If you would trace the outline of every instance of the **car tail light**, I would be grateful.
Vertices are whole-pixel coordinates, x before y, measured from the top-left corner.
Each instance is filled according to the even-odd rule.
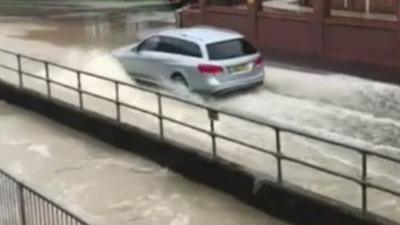
[[[219,66],[211,65],[199,65],[198,68],[199,72],[205,75],[213,76],[217,76],[222,74],[224,70],[223,67]]]
[[[263,67],[264,62],[263,64],[263,59],[260,55],[260,57],[256,59],[255,64],[256,67],[258,68]]]

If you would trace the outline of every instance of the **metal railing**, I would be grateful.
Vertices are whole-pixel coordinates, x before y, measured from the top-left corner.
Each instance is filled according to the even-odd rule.
[[[69,212],[62,207],[16,179],[0,169],[0,225],[86,225],[88,224],[75,215]]]
[[[15,58],[17,65],[17,69],[6,65],[0,65],[0,68],[15,72],[18,76],[18,86],[23,89],[25,76],[37,79],[45,82],[47,91],[47,97],[52,98],[52,85],[60,86],[78,93],[79,98],[79,102],[78,106],[81,110],[85,110],[85,105],[83,100],[83,96],[89,96],[103,100],[114,104],[116,111],[116,120],[121,123],[121,107],[125,107],[152,116],[158,120],[159,135],[160,139],[164,140],[165,132],[164,123],[169,122],[208,135],[211,140],[211,150],[210,157],[217,162],[224,157],[219,154],[217,141],[221,140],[236,144],[271,156],[276,160],[276,182],[281,183],[285,182],[285,174],[283,170],[283,162],[289,162],[345,180],[353,182],[359,186],[361,190],[361,213],[365,214],[370,213],[368,207],[368,189],[374,189],[400,198],[400,191],[385,187],[382,183],[378,184],[369,181],[368,176],[368,163],[370,157],[382,159],[400,166],[400,159],[377,152],[360,148],[349,144],[343,143],[321,136],[293,129],[289,129],[273,123],[250,118],[230,112],[222,110],[218,110],[205,105],[196,103],[171,95],[140,86],[112,79],[95,74],[75,69],[55,63],[0,49],[0,52],[10,55]],[[359,154],[361,159],[359,163],[361,170],[361,175],[356,177],[321,166],[289,155],[282,151],[282,133],[286,133],[299,136],[308,139],[344,148],[351,152]],[[215,125],[221,115],[227,116],[272,129],[275,137],[275,149],[266,149],[249,143],[244,140],[236,140],[235,138],[222,134],[217,130]],[[173,100],[188,105],[186,106],[196,107],[208,111],[209,129],[204,129],[175,119],[166,115],[163,106],[166,99]],[[152,94],[157,98],[157,104],[158,110],[155,112],[120,101],[120,87],[127,87]],[[110,82],[115,86],[115,98],[106,97],[83,89],[81,80],[83,76],[86,76]],[[50,66],[70,71],[76,74],[77,81],[77,87],[73,87],[62,83],[51,78],[49,70]],[[42,64],[46,75],[43,77],[22,70],[21,59],[28,59]]]

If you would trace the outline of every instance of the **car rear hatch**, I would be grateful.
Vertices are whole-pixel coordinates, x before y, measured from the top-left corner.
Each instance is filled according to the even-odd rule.
[[[244,79],[251,76],[255,76],[259,74],[263,68],[263,61],[260,54],[258,52],[250,43],[243,39],[235,39],[227,41],[215,43],[207,45],[208,55],[209,53],[209,58],[212,62],[217,64],[223,68],[223,73],[216,77],[219,81],[223,82]]]

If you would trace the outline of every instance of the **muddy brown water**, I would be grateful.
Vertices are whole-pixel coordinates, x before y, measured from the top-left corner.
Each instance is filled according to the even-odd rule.
[[[189,99],[262,119],[274,120],[292,127],[300,128],[320,134],[327,134],[341,141],[353,142],[400,158],[399,143],[400,125],[398,116],[397,97],[400,90],[397,86],[383,84],[323,71],[308,71],[293,67],[267,62],[265,87],[205,101],[202,97],[178,90],[182,94]],[[174,16],[171,12],[159,11],[148,11],[131,13],[104,13],[94,12],[86,13],[78,12],[52,15],[47,18],[29,17],[0,17],[0,47],[86,70],[127,82],[134,83],[132,79],[108,53],[113,49],[139,40],[158,31],[174,27]],[[356,177],[360,176],[360,156],[343,149],[287,134],[283,134],[283,150],[290,155]],[[328,196],[356,207],[360,207],[360,189],[352,183],[321,174],[290,163],[284,163],[285,179],[300,186]],[[252,144],[273,150],[275,146],[273,131],[227,117],[222,117],[216,126],[219,132],[247,141]],[[276,173],[276,163],[273,159],[253,152],[245,148],[220,141],[221,155],[230,160],[241,163],[274,177]],[[369,175],[372,180],[383,183],[388,187],[397,190],[400,184],[398,166],[372,158]],[[207,112],[167,101],[165,114],[203,128],[208,128]],[[396,219],[400,213],[400,200],[371,190],[369,194],[371,211]],[[195,143],[206,151],[210,150],[209,136],[190,132],[170,124],[166,126],[168,138],[178,138],[187,144]],[[156,110],[156,100],[153,96],[130,90],[121,90],[123,101],[154,111]],[[127,122],[148,130],[157,130],[157,121],[137,113],[125,109],[123,119]],[[83,82],[83,88],[101,95],[111,97],[115,96],[114,89],[110,84],[94,79],[88,79]],[[112,105],[86,97],[84,100],[87,107],[110,117],[115,117],[115,109]],[[75,74],[51,67],[52,78],[72,86],[76,85]],[[77,105],[77,96],[73,93],[54,87],[54,96]],[[44,77],[44,66],[25,59],[23,68]],[[31,79],[26,79],[27,86],[41,92],[45,92],[44,85]],[[15,65],[15,58],[0,55],[1,62]],[[0,77],[15,82],[8,73],[2,72]],[[180,138],[184,133],[187,138]],[[70,181],[75,180],[71,174]]]

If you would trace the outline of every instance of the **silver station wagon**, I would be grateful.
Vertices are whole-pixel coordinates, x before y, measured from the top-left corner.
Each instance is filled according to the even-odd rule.
[[[263,59],[259,52],[240,34],[229,30],[224,30],[211,27],[193,27],[195,28],[176,29],[161,32],[146,39],[141,42],[114,51],[113,54],[120,62],[127,72],[137,79],[162,85],[166,82],[174,82],[188,87],[190,90],[210,94],[216,94],[240,89],[255,86],[263,83],[264,79]]]

